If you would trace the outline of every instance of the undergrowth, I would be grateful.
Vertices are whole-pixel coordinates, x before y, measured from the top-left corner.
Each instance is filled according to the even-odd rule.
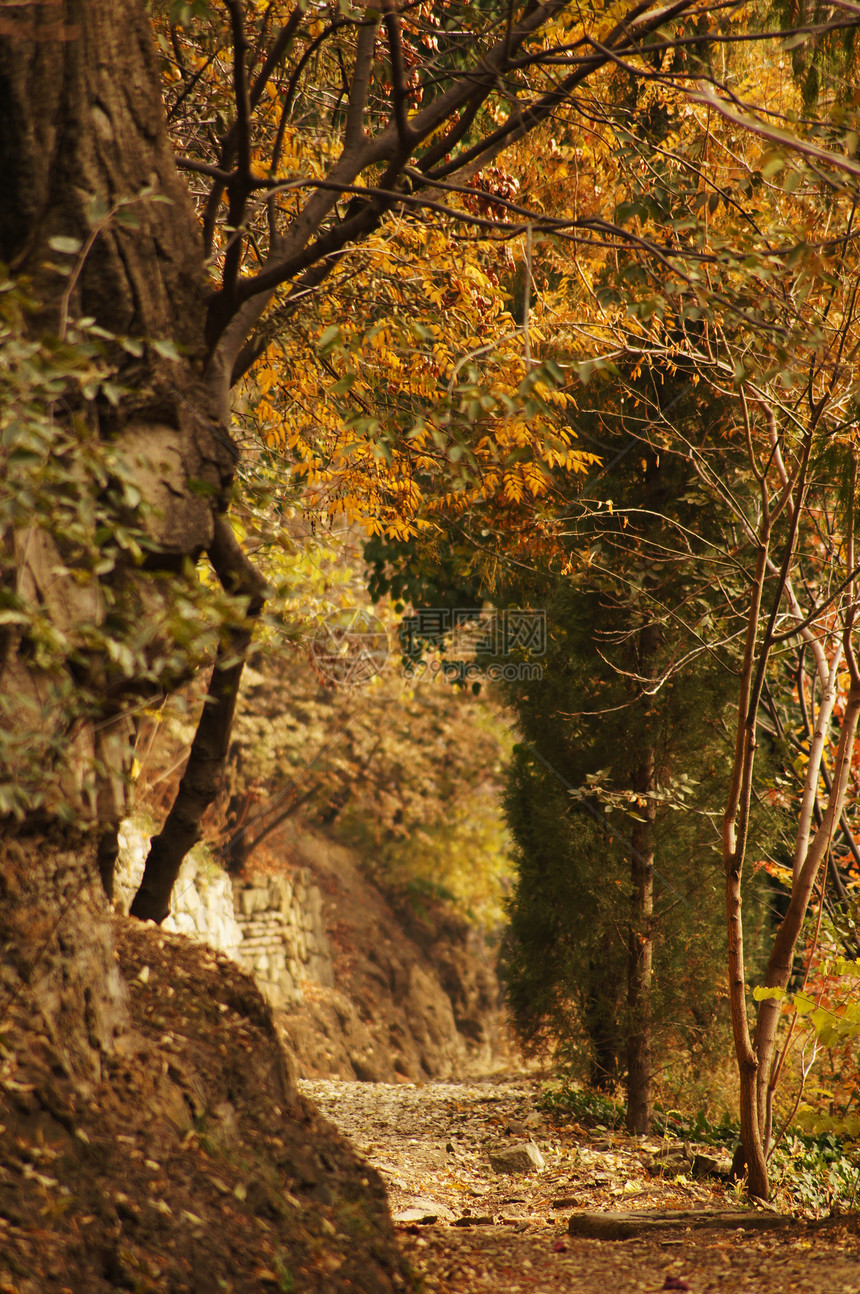
[[[852,1212],[860,1206],[860,1159],[857,1142],[832,1132],[815,1135],[791,1131],[772,1152],[771,1170],[774,1193],[785,1208],[808,1215]],[[552,1115],[568,1117],[594,1131],[624,1130],[627,1105],[596,1091],[577,1087],[568,1081],[562,1080],[545,1089],[539,1101],[540,1107]],[[677,1109],[655,1109],[652,1135],[673,1140],[709,1144],[732,1152],[739,1141],[739,1126],[726,1111],[716,1124],[701,1110],[690,1116]]]

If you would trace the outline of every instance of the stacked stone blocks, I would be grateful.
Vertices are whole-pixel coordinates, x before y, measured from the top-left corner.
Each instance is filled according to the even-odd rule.
[[[255,977],[271,1004],[277,1006],[301,999],[303,980],[332,988],[334,981],[331,949],[324,927],[321,894],[307,867],[295,870],[290,876],[249,876],[234,883],[234,914],[242,935],[237,958]]]
[[[334,984],[332,952],[324,927],[322,895],[308,868],[297,868],[287,876],[250,875],[234,880],[213,861],[204,846],[197,846],[186,858],[171,896],[171,912],[163,928],[196,938],[229,955],[254,976],[271,1005],[281,1007],[302,999],[302,984],[308,982],[330,987]],[[119,836],[120,851],[115,888],[116,909],[127,912],[142,875],[150,837],[146,822],[129,818],[121,824]]]

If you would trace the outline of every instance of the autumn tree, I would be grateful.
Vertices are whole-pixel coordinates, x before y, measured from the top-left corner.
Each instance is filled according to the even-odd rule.
[[[555,211],[560,236],[532,239],[527,264],[534,359],[549,356],[587,389],[573,403],[585,406],[594,373],[615,375],[618,389],[608,408],[633,451],[658,456],[678,454],[695,469],[697,498],[716,518],[707,536],[708,617],[693,614],[695,595],[669,610],[673,622],[685,624],[691,653],[713,653],[741,678],[737,755],[726,817],[726,870],[733,1018],[741,1072],[743,1137],[752,1190],[766,1194],[774,1085],[783,1068],[777,1055],[776,1022],[812,887],[843,820],[853,741],[853,429],[856,416],[852,364],[855,312],[853,260],[857,165],[854,109],[834,85],[834,110],[799,122],[800,99],[783,71],[782,53],[732,64],[724,44],[719,54],[730,91],[680,92],[693,64],[714,83],[717,40],[708,46],[667,52],[646,66],[635,58],[616,71],[621,83],[592,110],[590,178],[578,171],[575,193],[560,190]],[[788,652],[796,657],[797,699],[809,734],[799,785],[800,829],[791,848],[796,860],[792,896],[776,937],[752,1037],[742,940],[742,882],[752,806],[757,795],[779,796],[754,753],[775,732],[772,721],[758,722]],[[582,185],[596,193],[599,181],[614,194],[614,221],[603,222],[604,252],[577,227],[575,257],[560,234],[563,217],[575,224]],[[666,394],[676,376],[694,393],[705,392],[721,409],[700,440]],[[828,34],[820,28],[788,38],[794,60],[822,71]],[[481,529],[459,526],[478,549],[506,532],[488,507],[473,514]],[[656,673],[637,668],[631,674],[642,689],[667,686],[678,662]],[[829,724],[834,746],[831,768],[824,757]],[[844,19],[845,48],[850,52],[853,19]],[[669,499],[660,506],[665,516],[678,521]],[[801,52],[808,34],[811,61]]]
[[[782,1072],[778,1022],[811,895],[844,820],[858,715],[854,639],[856,558],[854,553],[856,394],[852,359],[856,338],[855,210],[857,165],[832,148],[848,127],[849,154],[854,149],[853,113],[846,104],[791,135],[765,119],[759,97],[793,121],[799,101],[772,63],[744,68],[738,84],[746,98],[705,93],[696,109],[683,97],[653,90],[649,113],[614,125],[624,186],[616,215],[631,223],[644,245],[607,260],[593,281],[596,316],[572,293],[568,330],[572,347],[588,336],[602,347],[601,364],[617,376],[626,408],[623,418],[640,444],[695,465],[701,497],[723,514],[713,529],[712,568],[724,609],[704,637],[706,651],[739,650],[736,747],[722,826],[729,939],[729,987],[740,1079],[743,1150],[753,1194],[767,1196],[775,1086]],[[796,680],[799,718],[808,734],[796,770],[797,822],[792,834],[793,873],[786,909],[776,929],[756,1005],[748,998],[742,887],[747,857],[763,862],[764,844],[750,823],[753,805],[762,792],[760,747],[774,731],[772,698],[788,659]],[[709,437],[699,439],[664,399],[666,372],[675,372],[722,404],[722,415]],[[670,229],[687,250],[652,255],[658,232]],[[621,365],[635,361],[650,377],[650,392],[625,381]],[[697,623],[690,650],[701,649],[703,625]],[[723,169],[714,153],[727,132]],[[703,150],[712,159],[707,171],[699,165]],[[594,361],[580,350],[586,372]]]
[[[76,815],[84,793],[109,835],[122,809],[122,770],[129,739],[127,713],[135,695],[156,693],[171,680],[160,677],[154,640],[105,678],[79,648],[56,640],[49,662],[34,662],[26,647],[30,621],[108,625],[102,600],[121,585],[133,603],[170,583],[159,578],[203,552],[245,615],[224,627],[206,706],[176,805],[156,841],[135,912],[163,918],[172,880],[218,782],[250,622],[262,604],[263,583],[238,546],[225,511],[238,453],[228,431],[231,387],[266,345],[273,326],[287,327],[295,305],[336,271],[344,251],[368,236],[392,210],[433,209],[509,144],[534,129],[617,51],[635,48],[690,1],[684,0],[670,12],[633,8],[626,21],[605,24],[597,14],[581,25],[560,2],[503,13],[469,6],[450,10],[441,25],[426,6],[369,10],[250,9],[236,2],[203,14],[196,44],[163,19],[159,28],[175,54],[176,91],[168,106],[180,153],[168,140],[158,94],[156,48],[141,10],[108,36],[109,14],[98,3],[22,7],[4,27],[3,256],[32,293],[34,313],[22,317],[33,337],[53,332],[66,344],[86,330],[112,372],[98,384],[77,383],[53,421],[88,428],[92,444],[119,457],[136,480],[121,499],[107,498],[107,530],[127,512],[137,533],[108,569],[89,556],[52,609],[46,572],[67,561],[62,534],[48,515],[32,529],[12,519],[7,533],[7,587],[14,628],[7,633],[4,689],[36,707],[35,729],[60,762],[74,732],[74,789],[62,788],[59,797]],[[87,694],[87,705],[58,711],[53,692],[58,679]],[[189,201],[176,166],[196,178],[199,213]],[[133,108],[117,93],[119,84],[137,87]],[[37,772],[16,806],[38,792]],[[161,614],[153,608],[135,623],[153,625]],[[101,853],[109,886],[110,839]],[[20,785],[23,769],[11,766],[9,784]],[[219,125],[215,134],[204,123],[211,108]]]
[[[90,1036],[108,1039],[119,1004],[88,881],[96,834],[108,889],[136,706],[172,688],[204,659],[214,659],[208,697],[176,802],[154,843],[134,912],[161,921],[178,868],[217,789],[249,635],[265,598],[265,583],[241,547],[227,513],[242,454],[231,431],[231,390],[294,321],[303,302],[332,295],[351,256],[390,220],[391,238],[419,215],[531,243],[541,229],[562,244],[572,235],[593,250],[639,249],[620,258],[622,303],[587,270],[585,290],[598,307],[561,360],[588,367],[623,335],[627,350],[671,364],[679,347],[694,358],[701,378],[732,389],[750,415],[750,467],[765,516],[777,504],[789,537],[802,535],[816,436],[842,434],[848,416],[851,292],[827,306],[829,259],[851,260],[850,186],[837,187],[841,229],[828,233],[821,205],[782,236],[779,220],[761,237],[747,197],[780,172],[798,176],[796,202],[810,203],[845,141],[837,175],[857,173],[843,123],[793,131],[804,164],[769,156],[716,190],[703,165],[683,195],[671,177],[690,172],[667,149],[638,150],[627,208],[604,211],[603,184],[562,190],[563,210],[538,210],[486,176],[503,151],[563,120],[574,170],[576,130],[590,138],[608,119],[589,93],[603,75],[626,75],[648,95],[646,125],[673,99],[678,123],[705,132],[708,112],[730,120],[739,134],[781,149],[785,132],[732,97],[702,90],[721,79],[695,52],[745,37],[745,5],[639,4],[606,15],[558,0],[522,5],[255,6],[227,0],[222,7],[189,6],[188,29],[157,8],[154,35],[141,4],[124,8],[122,24],[103,0],[34,1],[5,13],[0,38],[0,104],[3,110],[0,251],[17,285],[4,288],[4,333],[17,347],[4,392],[2,691],[8,729],[25,736],[3,745],[4,808],[18,839],[8,846],[4,922],[20,975],[31,974],[26,931],[46,931],[41,963],[61,974],[52,933],[61,923],[65,950],[95,949],[73,965],[80,992],[44,997],[47,1009],[70,1013],[65,1035],[88,1054],[82,989],[91,981]],[[486,499],[497,499],[513,460],[514,500],[573,451],[568,437],[536,450],[522,415],[545,412],[550,369],[523,347],[524,383],[486,395],[479,371],[458,382],[460,358],[441,366],[444,398],[460,420],[401,424],[405,440],[414,430],[421,473],[444,488],[451,463],[484,471]],[[781,376],[796,343],[806,356],[811,311],[822,338],[803,388],[810,410],[803,432]],[[749,1093],[756,1084],[743,1039],[742,985],[735,993],[739,1043],[746,1067],[745,1136],[762,1182]],[[746,726],[738,786],[727,819],[730,883],[741,865],[732,824],[744,824]],[[707,246],[697,243],[715,197],[749,237],[709,224]],[[509,442],[473,441],[485,413],[499,413]],[[223,595],[210,602],[191,568],[204,553]],[[753,390],[750,361],[761,337],[770,338],[765,378]],[[757,619],[750,619],[749,701],[758,697]],[[26,865],[27,841],[37,829],[50,834],[37,866]],[[530,348],[536,299],[526,293],[520,325]],[[83,826],[86,844],[62,844],[62,822]],[[612,117],[617,158],[637,144]],[[772,275],[784,262],[795,277],[781,300]],[[765,549],[762,581],[773,550],[741,503],[741,514]],[[386,482],[385,504],[396,514],[410,499]],[[816,602],[795,624],[805,634],[826,610]],[[762,1046],[772,1048],[772,1008],[764,1004]],[[386,460],[371,416],[369,457]],[[799,862],[803,882],[791,921],[803,916],[808,876]],[[696,80],[699,99],[681,101],[678,89]],[[165,123],[160,76],[171,79]],[[839,663],[829,627],[828,670]],[[780,412],[774,446],[767,410]]]
[[[184,29],[156,8],[154,31],[140,2],[117,11],[102,0],[32,1],[5,12],[0,33],[1,158],[0,253],[12,277],[3,284],[3,334],[10,363],[3,371],[2,600],[3,928],[7,992],[31,994],[75,1073],[92,1076],[124,1018],[103,901],[92,885],[96,862],[110,891],[117,825],[125,809],[135,713],[210,664],[208,696],[175,803],[153,845],[134,913],[160,921],[167,912],[172,882],[219,784],[246,649],[265,596],[265,582],[244,552],[228,513],[243,457],[231,419],[231,391],[312,293],[323,299],[353,251],[386,221],[445,214],[492,233],[506,206],[470,210],[458,200],[505,149],[550,121],[601,69],[649,43],[673,38],[668,25],[694,6],[692,0],[605,15],[555,0],[522,6],[384,5],[381,9],[295,5],[189,7],[195,25]],[[483,392],[457,391],[467,415]],[[212,574],[200,581],[194,567],[205,556]],[[514,228],[527,229],[531,218],[512,211]],[[160,93],[164,74],[173,80],[165,107]]]

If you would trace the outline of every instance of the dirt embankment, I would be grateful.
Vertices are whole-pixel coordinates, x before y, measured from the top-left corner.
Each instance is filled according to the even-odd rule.
[[[297,1091],[296,1074],[400,1082],[464,1076],[489,1067],[498,1055],[501,1034],[498,989],[490,957],[476,935],[440,911],[419,916],[406,906],[396,912],[347,851],[306,833],[279,843],[273,866],[302,868],[319,890],[330,951],[329,986],[306,981],[301,1002],[273,1014],[252,980],[226,957],[188,938],[117,916],[113,922],[127,1021],[112,1052],[101,1054],[102,1081],[84,1083],[68,1068],[62,1044],[34,1007],[25,985],[8,1000],[0,1029],[0,1294],[90,1294],[123,1289],[145,1294],[291,1290],[325,1294],[394,1294],[412,1279],[395,1237],[380,1176]]]
[[[0,1040],[0,1289],[6,1294],[95,1294],[119,1289],[145,1294],[245,1293],[278,1290],[391,1294],[408,1282],[406,1266],[397,1249],[380,1178],[297,1091],[290,1061],[279,1042],[271,1014],[253,982],[229,960],[185,938],[124,918],[116,918],[117,957],[127,989],[129,1026],[112,1054],[103,1056],[101,1083],[84,1084],[69,1072],[58,1044],[23,992],[6,1004]]]
[[[269,866],[306,868],[322,895],[324,924],[331,952],[332,985],[304,982],[303,1000],[275,1013],[301,1077],[334,1077],[386,1082],[413,1081],[485,1073],[508,1061],[510,1053],[493,956],[482,936],[439,904],[428,904],[421,910],[384,894],[369,878],[353,852],[307,831],[273,840]]]

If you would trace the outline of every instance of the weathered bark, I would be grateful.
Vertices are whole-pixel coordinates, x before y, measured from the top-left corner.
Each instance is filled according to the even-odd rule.
[[[141,3],[124,5],[121,22],[109,0],[67,0],[15,7],[5,15],[0,52],[0,258],[27,281],[42,310],[34,322],[36,332],[62,330],[63,318],[92,317],[103,330],[147,342],[140,359],[116,346],[117,381],[128,389],[118,407],[87,405],[93,436],[112,441],[138,483],[142,500],[135,521],[157,545],[147,565],[174,570],[184,557],[198,555],[212,540],[213,508],[224,505],[234,463],[225,429],[217,429],[202,375],[205,361],[204,320],[207,288],[195,212],[174,164],[164,125],[151,31]],[[10,538],[18,560],[18,587],[24,599],[45,609],[61,631],[105,615],[92,587],[54,578],[64,554],[48,530],[35,526]],[[93,790],[82,770],[97,764],[122,781],[124,756],[111,749],[112,770],[88,725],[83,724],[68,762],[74,773],[66,790],[80,812],[112,825],[115,809],[97,810],[94,801],[116,799],[117,786]],[[63,721],[50,704],[50,676],[39,677],[13,643],[7,644],[0,687],[21,700],[20,723],[34,722],[26,708],[36,704],[44,725],[56,735]],[[89,679],[75,673],[75,684],[105,698],[105,718],[119,714],[132,688],[105,660],[93,660]],[[154,620],[161,610],[160,586],[127,565],[106,577],[140,599],[140,617]],[[88,249],[82,263],[50,249],[51,238],[72,238]],[[147,343],[154,339],[172,342],[182,358],[166,359]],[[80,272],[70,278],[50,268],[59,260]],[[116,218],[120,205],[136,224],[132,229]]]
[[[142,338],[167,337],[186,350],[191,360],[203,358],[202,310],[207,289],[196,219],[185,187],[176,170],[164,127],[151,30],[141,3],[124,4],[121,17],[110,0],[68,0],[58,4],[37,2],[5,12],[0,48],[0,176],[0,254],[14,272],[27,274],[47,316],[56,318],[66,280],[49,267],[59,257],[47,247],[53,236],[87,238],[97,217],[92,199],[101,199],[104,213],[153,185],[168,203],[142,199],[129,208],[138,225],[131,229],[109,218],[88,254],[70,310],[93,315],[104,328]],[[147,371],[154,357],[146,355]]]
[[[162,922],[169,913],[169,897],[185,855],[201,837],[201,818],[217,794],[229,746],[234,713],[246,653],[250,643],[253,623],[264,605],[266,583],[242,551],[234,537],[227,518],[216,518],[214,539],[208,554],[225,591],[247,599],[247,612],[243,625],[226,629],[211,675],[208,692],[176,799],[160,833],[152,839],[142,882],[130,909],[132,916]]]
[[[652,1011],[651,1000],[653,953],[654,846],[655,803],[654,799],[656,764],[653,736],[646,724],[645,744],[631,782],[638,799],[631,837],[631,902],[628,948],[627,1128],[630,1133],[645,1135],[650,1132],[653,1115],[652,1072]],[[652,677],[659,643],[659,627],[650,624],[641,631],[639,643],[639,671],[641,676]]]
[[[116,408],[91,402],[73,413],[86,416],[91,435],[117,445],[141,486],[138,524],[154,540],[148,566],[173,570],[211,545],[214,509],[224,505],[233,467],[229,438],[215,423],[203,382],[206,281],[196,217],[166,136],[150,25],[140,0],[118,7],[109,0],[38,1],[5,9],[0,36],[0,255],[40,304],[33,334],[62,332],[65,321],[88,315],[105,331],[144,341],[144,353],[137,359],[118,346],[112,356],[124,394]],[[105,702],[102,714],[87,712],[71,733],[51,697],[53,671],[39,673],[15,632],[2,645],[0,688],[21,707],[11,718],[33,734],[34,745],[55,751],[62,803],[42,809],[42,836],[26,822],[0,858],[0,940],[7,952],[3,976],[45,1016],[77,1072],[98,1072],[98,1055],[121,1025],[122,1003],[97,865],[110,883],[113,847],[109,838],[124,807],[124,767],[130,758],[131,727],[122,712],[138,700],[142,689],[97,658],[84,679],[80,660],[68,665],[68,680]],[[106,616],[106,602],[96,585],[56,579],[55,567],[63,565],[61,543],[37,519],[31,528],[2,536],[3,551],[17,559],[17,588],[23,599],[46,615],[61,633]],[[160,585],[130,564],[102,578],[121,583],[126,604],[138,605],[141,620],[159,615]],[[48,244],[59,235],[88,248],[84,259],[56,252]],[[50,815],[58,808],[77,820],[75,843]],[[180,358],[164,358],[149,344],[156,339],[173,343]],[[120,208],[135,218],[135,229],[114,218]],[[60,261],[78,272],[70,278],[50,267]]]
[[[628,1003],[629,1031],[627,1045],[627,1127],[629,1132],[642,1135],[649,1134],[653,1115],[652,1074],[652,1019],[651,996],[653,956],[653,883],[654,873],[653,802],[649,801],[648,819],[644,822],[635,822],[631,837],[631,877],[632,881],[631,912],[628,947]],[[640,766],[636,780],[640,791],[653,789],[654,758],[650,750]]]
[[[115,962],[111,927],[95,865],[95,849],[89,836],[70,829],[63,836],[56,832],[47,837],[31,834],[20,839],[0,838],[0,936],[3,952],[0,961],[0,1032],[11,1004],[25,1004],[27,1014],[42,1022],[55,1054],[55,1073],[65,1073],[82,1089],[101,1078],[102,1057],[111,1053],[127,1026],[126,992]],[[45,1109],[51,1109],[50,1092],[44,1094]]]

